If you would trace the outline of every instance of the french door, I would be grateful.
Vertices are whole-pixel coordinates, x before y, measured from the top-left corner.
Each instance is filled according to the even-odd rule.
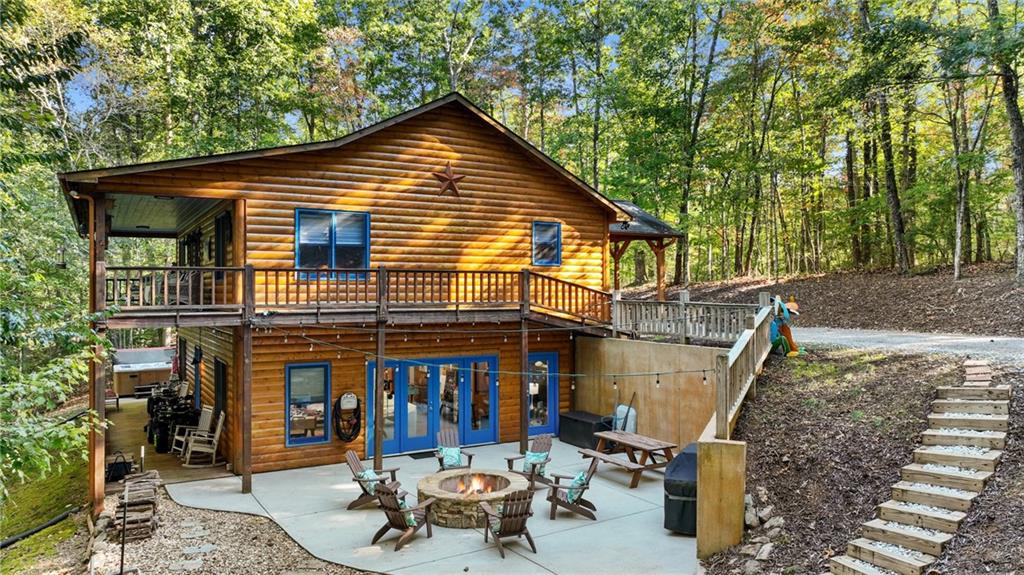
[[[528,355],[528,359],[530,374],[529,378],[528,401],[529,435],[545,434],[557,434],[558,426],[558,403],[559,399],[558,384],[558,352],[535,352]]]
[[[462,444],[493,443],[497,438],[497,360],[495,356],[464,357],[390,361],[384,362],[383,449],[385,454],[425,450],[435,448],[437,431],[452,429],[457,430]],[[376,362],[370,362],[367,371],[367,452],[372,455],[374,430],[374,389]]]

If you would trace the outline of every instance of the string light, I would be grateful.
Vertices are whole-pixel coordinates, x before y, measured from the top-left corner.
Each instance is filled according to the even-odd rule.
[[[702,384],[706,386],[708,383],[706,374],[706,370],[701,370],[702,376]]]
[[[618,390],[617,379],[613,379],[613,388],[614,390]]]
[[[311,353],[314,349],[314,346],[311,342],[309,346],[309,350]]]
[[[660,375],[659,373],[656,377],[656,388],[659,389],[661,384],[660,381]]]

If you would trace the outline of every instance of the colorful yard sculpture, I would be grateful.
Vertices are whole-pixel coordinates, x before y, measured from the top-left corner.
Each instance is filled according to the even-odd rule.
[[[772,352],[789,357],[797,357],[805,351],[797,345],[793,337],[790,325],[793,317],[799,315],[799,306],[792,296],[788,303],[783,303],[781,296],[776,296],[773,303],[775,314],[775,318],[771,325]]]

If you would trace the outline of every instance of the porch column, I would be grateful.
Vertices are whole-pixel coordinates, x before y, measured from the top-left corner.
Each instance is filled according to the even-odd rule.
[[[379,266],[377,272],[377,285],[378,289],[376,343],[376,364],[374,390],[374,435],[373,442],[374,448],[373,469],[382,469],[383,431],[384,410],[383,405],[384,400],[385,340],[385,329],[387,318],[387,277],[385,267]]]
[[[613,273],[614,291],[620,291],[620,277],[619,273],[620,267],[620,260],[630,245],[631,240],[614,241],[611,247],[611,254],[613,261]]]
[[[96,415],[89,433],[89,492],[93,515],[97,516],[103,511],[105,484],[105,433],[100,425],[105,419],[105,403],[106,377],[102,355],[105,350],[98,344],[94,349],[95,358],[89,365],[89,380],[90,384],[89,407]],[[104,194],[100,193],[93,196],[81,196],[87,199],[89,208],[90,299],[89,306],[90,312],[94,315],[105,310],[106,304],[106,263],[105,254],[107,246],[106,201]],[[106,334],[106,323],[104,319],[93,321],[91,326],[100,337]]]
[[[530,292],[529,269],[523,269],[521,276],[520,288],[521,296],[520,349],[520,427],[519,431],[520,439],[520,453],[525,454],[528,448],[529,416],[528,412],[529,394],[529,378],[528,374],[529,366],[528,357],[529,353],[528,332],[528,315],[530,311]]]
[[[241,395],[242,475],[242,493],[250,493],[252,488],[252,355],[253,339],[251,322],[255,314],[255,275],[253,266],[245,263],[242,282],[243,292],[242,358],[241,373]]]
[[[654,253],[656,257],[656,279],[657,301],[665,301],[665,276],[666,272],[665,257],[665,250],[674,243],[674,239],[665,240],[663,237],[656,240],[646,240],[647,243]]]

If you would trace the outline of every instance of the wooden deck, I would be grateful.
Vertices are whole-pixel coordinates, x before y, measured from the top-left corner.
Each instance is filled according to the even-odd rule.
[[[211,468],[188,468],[182,467],[177,457],[171,454],[156,453],[155,448],[146,442],[146,435],[144,427],[148,421],[145,399],[121,398],[119,409],[108,408],[106,415],[111,424],[106,433],[106,454],[109,459],[120,451],[139,460],[140,446],[146,445],[145,470],[158,470],[164,483],[177,483],[196,480],[222,477],[231,475],[223,465]],[[117,484],[108,484],[108,490],[118,490]]]

